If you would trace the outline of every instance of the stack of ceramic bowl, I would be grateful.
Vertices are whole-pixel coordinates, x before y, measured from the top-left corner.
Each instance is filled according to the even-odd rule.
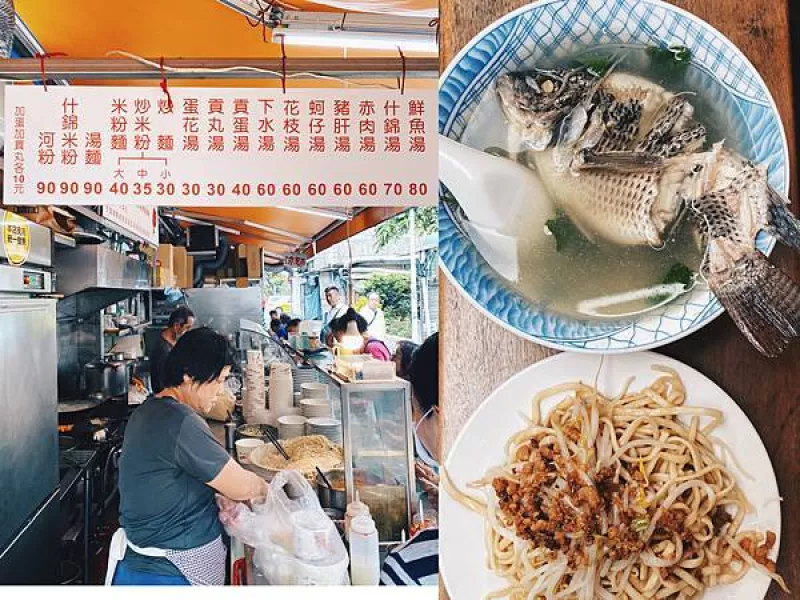
[[[273,362],[270,367],[269,404],[270,411],[276,420],[293,412],[294,399],[293,394],[292,371],[290,364],[279,362]]]
[[[305,417],[297,415],[286,415],[280,417],[277,419],[278,427],[278,435],[281,440],[288,440],[305,435],[305,431],[307,419]]]
[[[317,417],[308,419],[306,426],[306,435],[322,435],[326,437],[335,444],[342,446],[342,433],[341,420],[326,417]]]
[[[315,382],[305,382],[300,385],[302,398],[307,399],[313,399],[328,400],[328,385],[323,383]]]
[[[294,392],[301,392],[301,386],[306,383],[317,382],[317,371],[313,368],[294,367],[293,374]]]
[[[330,417],[332,414],[331,405],[327,400],[313,399],[307,399],[309,398],[301,400],[301,407],[302,415],[309,419],[321,417]]]

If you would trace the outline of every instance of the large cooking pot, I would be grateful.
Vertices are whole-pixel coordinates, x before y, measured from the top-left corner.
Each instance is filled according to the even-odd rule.
[[[345,487],[345,480],[344,471],[340,469],[335,469],[325,473],[328,480],[334,487],[329,488],[319,474],[316,475],[317,481],[317,491],[320,504],[323,509],[336,509],[341,511],[345,511],[347,507],[347,495]]]
[[[86,364],[84,369],[87,394],[101,394],[105,399],[121,396],[127,396],[130,378],[130,366],[127,362],[111,360],[107,361],[99,360]]]

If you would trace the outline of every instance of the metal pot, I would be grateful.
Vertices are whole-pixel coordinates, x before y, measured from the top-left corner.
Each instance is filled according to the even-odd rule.
[[[342,511],[346,511],[347,505],[347,495],[344,482],[344,471],[340,469],[336,469],[324,473],[330,482],[334,485],[334,489],[329,488],[317,472],[316,477],[317,491],[322,509],[336,509]],[[338,489],[339,485],[341,483],[341,489]]]
[[[86,394],[101,394],[105,398],[127,396],[130,378],[130,367],[126,362],[116,361],[106,361],[98,360],[87,364],[84,368],[86,390]]]

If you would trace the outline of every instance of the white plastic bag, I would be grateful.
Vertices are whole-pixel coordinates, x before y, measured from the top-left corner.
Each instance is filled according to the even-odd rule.
[[[273,479],[265,502],[251,508],[241,502],[233,505],[229,501],[220,499],[220,519],[229,535],[254,548],[253,564],[271,585],[343,585],[348,583],[347,571],[349,559],[343,543],[334,524],[321,508],[316,494],[306,479],[298,471],[280,471]]]

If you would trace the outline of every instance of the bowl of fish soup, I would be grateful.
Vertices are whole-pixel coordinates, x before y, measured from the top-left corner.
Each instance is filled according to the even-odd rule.
[[[496,101],[495,81],[502,75],[531,68],[556,66],[578,57],[604,53],[613,59],[615,69],[647,76],[646,49],[685,47],[691,54],[691,65],[682,73],[679,92],[690,93],[699,118],[707,124],[708,136],[703,152],[722,141],[751,162],[763,166],[769,185],[780,194],[789,193],[788,147],[783,127],[770,92],[754,67],[734,45],[714,28],[687,12],[657,0],[588,0],[584,1],[544,0],[517,10],[486,28],[459,53],[440,78],[439,109],[439,133],[482,150],[497,145],[498,135],[477,133],[476,121],[494,122],[498,114],[507,119],[498,106],[487,108],[487,102]],[[628,317],[612,318],[586,317],[538,299],[494,272],[478,250],[463,225],[464,218],[456,202],[444,188],[439,213],[441,263],[447,276],[487,316],[509,329],[540,344],[565,350],[591,352],[625,352],[656,347],[678,340],[714,320],[724,309],[701,277],[696,277],[687,292]],[[637,258],[608,255],[603,263],[575,276],[578,283],[590,273],[625,263],[633,278]],[[756,238],[756,248],[768,256],[776,241],[762,230]],[[564,270],[554,254],[540,271],[549,271],[555,280]],[[660,258],[660,269],[674,260]],[[684,257],[687,262],[698,257]]]

